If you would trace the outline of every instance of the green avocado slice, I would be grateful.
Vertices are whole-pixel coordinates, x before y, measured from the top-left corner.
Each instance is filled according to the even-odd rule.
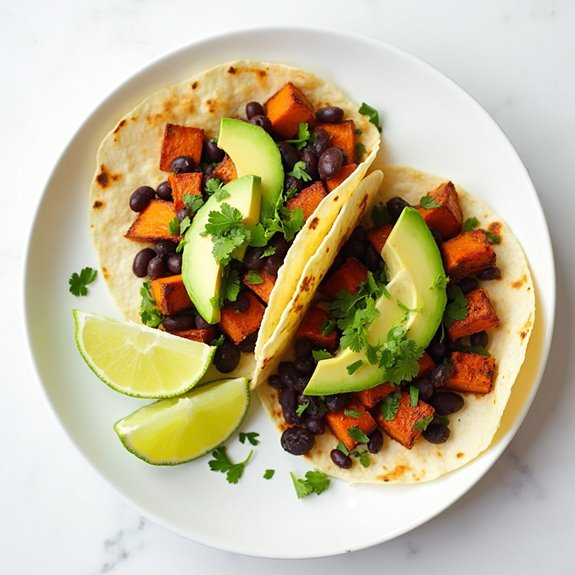
[[[406,323],[407,337],[422,348],[426,348],[440,325],[446,304],[445,274],[439,250],[429,229],[420,214],[413,208],[405,208],[383,247],[381,254],[387,266],[388,276],[387,293],[379,298],[375,305],[380,314],[366,329],[368,340],[373,346],[384,342],[390,330],[404,321],[406,307],[410,310]],[[337,352],[334,357],[319,361],[304,393],[308,395],[324,395],[368,389],[386,381],[385,369],[369,363],[363,352],[354,352],[347,348]],[[346,368],[360,361],[364,362],[351,375]]]

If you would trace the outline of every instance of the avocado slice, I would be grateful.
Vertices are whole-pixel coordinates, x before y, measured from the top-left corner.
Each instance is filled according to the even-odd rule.
[[[182,279],[189,296],[200,315],[209,323],[217,323],[220,318],[220,309],[216,302],[220,294],[222,270],[222,266],[215,259],[212,253],[213,244],[211,235],[203,235],[211,211],[221,211],[221,204],[227,203],[232,207],[237,209],[242,213],[244,225],[248,227],[255,226],[258,222],[260,217],[261,197],[261,181],[258,176],[248,175],[229,182],[222,189],[230,194],[219,201],[214,194],[208,200],[196,213],[185,235],[182,256]]]
[[[261,216],[262,220],[273,217],[283,190],[284,172],[280,152],[272,137],[261,127],[244,121],[230,118],[221,118],[218,147],[225,151],[235,165],[238,177],[253,174],[260,176],[261,180]]]
[[[420,214],[413,208],[405,208],[384,245],[381,254],[387,266],[388,274],[387,294],[380,297],[376,303],[379,315],[366,329],[369,344],[375,345],[386,340],[388,332],[403,321],[406,306],[410,311],[405,326],[408,330],[407,337],[423,348],[427,347],[440,324],[446,304],[445,274],[439,250],[429,229]],[[386,381],[385,369],[369,363],[362,352],[354,352],[347,348],[336,353],[334,357],[319,361],[304,393],[308,395],[321,395],[364,390]],[[364,362],[351,376],[345,368],[360,360]]]

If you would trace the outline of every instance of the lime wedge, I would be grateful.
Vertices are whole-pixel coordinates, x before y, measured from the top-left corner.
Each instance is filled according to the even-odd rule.
[[[247,378],[235,378],[222,380],[203,385],[179,397],[160,400],[138,410],[117,422],[113,428],[126,448],[139,458],[153,465],[175,465],[195,459],[209,452],[226,441],[241,424],[247,412],[250,403],[249,382]]]
[[[189,340],[152,328],[132,322],[115,320],[102,316],[74,309],[74,314],[76,330],[75,335],[77,346],[83,358],[96,375],[108,385],[117,391],[132,396],[144,398],[164,398],[179,395],[191,389],[203,376],[210,364],[216,348],[202,343]]]

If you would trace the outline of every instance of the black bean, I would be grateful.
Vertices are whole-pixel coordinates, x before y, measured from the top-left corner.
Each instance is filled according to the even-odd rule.
[[[187,209],[187,208],[184,207],[179,209],[176,215],[177,215],[177,218],[180,223],[187,217],[190,215]]]
[[[346,469],[350,469],[353,463],[351,457],[347,455],[338,449],[333,449],[330,453],[330,457],[334,464],[341,468]]]
[[[345,408],[349,404],[350,398],[349,394],[333,394],[325,397],[325,404],[329,412],[330,411],[339,411]]]
[[[256,343],[259,332],[259,330],[256,330],[242,341],[239,345],[240,351],[247,353],[254,353]]]
[[[174,254],[170,254],[166,259],[166,267],[170,273],[176,275],[181,274],[182,266],[182,253],[176,253]]]
[[[435,408],[436,412],[441,415],[448,415],[458,411],[464,406],[464,400],[459,394],[448,391],[439,391],[434,393],[428,402],[431,406]]]
[[[268,379],[268,384],[272,387],[276,389],[282,389],[283,385],[280,378],[277,374],[272,374]]]
[[[293,145],[285,141],[281,141],[276,143],[280,153],[284,169],[291,172],[295,164],[298,160],[298,154],[296,149]]]
[[[147,276],[148,271],[148,265],[151,259],[156,258],[156,253],[153,249],[149,248],[144,248],[138,252],[134,258],[132,268],[133,274],[140,278]]]
[[[230,341],[226,340],[216,349],[214,356],[214,365],[221,373],[228,373],[234,370],[239,363],[241,356],[240,350]]]
[[[275,277],[277,277],[279,269],[283,264],[283,258],[276,254],[267,257],[265,263],[264,268],[266,272]]]
[[[318,166],[318,157],[316,153],[310,150],[306,150],[304,149],[301,154],[301,159],[305,164],[305,171],[312,179],[313,182],[319,179]],[[308,182],[307,185],[308,185],[312,182]]]
[[[176,314],[168,316],[163,319],[162,325],[166,331],[172,332],[175,331],[182,331],[184,330],[193,329],[195,325],[195,319],[193,314],[181,313],[183,314]]]
[[[234,308],[238,313],[243,313],[248,311],[250,306],[250,301],[248,297],[245,293],[240,293],[237,297],[236,301],[232,303]]]
[[[380,429],[376,429],[369,435],[369,441],[367,445],[367,448],[370,453],[375,454],[379,452],[382,448],[383,444],[383,434]]]
[[[357,239],[351,239],[343,246],[342,251],[345,258],[352,257],[359,259],[362,259],[365,253],[366,245]]]
[[[316,111],[316,119],[322,122],[337,123],[342,122],[344,115],[344,111],[340,107],[334,106],[328,106],[320,108]]]
[[[295,391],[288,387],[283,387],[280,391],[279,398],[279,402],[282,409],[282,413],[285,421],[290,424],[294,424],[299,422],[299,418],[296,413],[297,405],[297,395]]]
[[[380,255],[376,250],[371,243],[365,244],[364,253],[362,259],[362,261],[369,271],[375,272],[382,268],[384,264],[383,260]]]
[[[351,234],[349,239],[352,240],[357,240],[364,243],[368,243],[369,242],[366,229],[362,226],[360,225],[355,228]]]
[[[311,357],[313,346],[312,342],[308,339],[304,338],[300,338],[295,341],[294,348],[294,353],[296,358],[304,359],[310,357]]]
[[[204,142],[202,153],[203,151],[203,156],[206,162],[213,163],[217,163],[221,162],[224,158],[225,152],[217,146],[217,144],[213,139],[209,139]],[[205,175],[209,175],[204,172]],[[210,168],[212,166],[207,166]]]
[[[321,418],[326,414],[327,409],[323,401],[318,397],[305,395],[303,393],[298,396],[298,402],[300,405],[307,404],[307,406],[304,412],[305,416],[311,418]]]
[[[252,247],[247,250],[243,260],[244,264],[248,270],[258,270],[262,268],[266,262],[261,256],[264,252],[265,248],[259,247]]]
[[[332,146],[331,138],[327,132],[320,128],[318,128],[313,131],[315,137],[313,142],[309,148],[311,151],[315,152],[318,158],[328,149]]]
[[[423,437],[429,442],[435,444],[439,444],[443,443],[447,441],[450,435],[450,430],[446,425],[438,423],[430,423],[427,427],[422,433]]]
[[[249,123],[256,125],[260,127],[265,130],[269,134],[271,134],[273,129],[271,122],[267,116],[262,114],[263,115],[256,115],[249,119]]]
[[[165,276],[167,271],[165,262],[163,258],[156,256],[149,261],[147,268],[147,275],[152,279],[156,279]]]
[[[484,281],[489,280],[501,279],[501,272],[499,268],[495,266],[489,267],[482,270],[476,274],[477,278]]]
[[[426,401],[433,395],[434,389],[433,385],[428,378],[421,378],[421,379],[411,382],[410,386],[411,385],[418,389],[419,394],[418,396],[422,401]]]
[[[255,101],[250,101],[252,102],[247,103],[245,109],[247,118],[250,119],[255,116],[260,115],[265,115],[265,111],[263,107],[259,102]]]
[[[292,197],[299,192],[304,189],[305,185],[303,181],[298,179],[293,176],[287,176],[284,181],[284,189],[285,193]]]
[[[141,186],[136,189],[131,195],[129,201],[129,205],[131,210],[135,212],[142,212],[149,204],[156,194],[155,190],[149,186]]]
[[[315,368],[315,363],[312,357],[308,357],[304,358],[295,358],[294,364],[297,370],[301,374],[308,375],[312,374]]]
[[[169,240],[161,240],[156,242],[154,248],[158,256],[164,258],[171,254],[176,253],[177,245],[176,243]]]
[[[459,282],[459,286],[463,292],[465,294],[478,288],[479,284],[476,278],[469,277],[465,278]]]
[[[343,153],[341,149],[336,147],[331,147],[321,154],[318,161],[318,169],[319,175],[322,180],[326,180],[337,176],[343,164]]]
[[[307,429],[300,427],[289,427],[282,434],[280,441],[282,448],[289,453],[295,455],[302,455],[308,452],[314,446],[315,440],[313,434]]]
[[[432,370],[430,375],[430,379],[434,387],[437,388],[445,385],[454,372],[454,368],[452,364],[448,363],[441,363]]]
[[[441,331],[438,331],[434,336],[432,340],[426,350],[431,356],[433,360],[437,363],[441,363],[446,356],[448,351],[446,342],[442,335]]]
[[[393,221],[397,220],[405,207],[409,207],[410,204],[405,200],[399,196],[395,196],[386,202],[386,206],[389,214]]]
[[[298,374],[295,379],[294,382],[294,389],[299,392],[303,392],[305,389],[311,378],[311,376],[309,375],[302,374]]]
[[[171,166],[171,170],[176,173],[186,173],[193,172],[195,168],[195,163],[194,159],[190,156],[178,156],[172,161]]]
[[[270,239],[269,245],[275,249],[275,254],[283,258],[287,253],[289,248],[289,244],[282,234],[275,234],[271,240]]]
[[[172,189],[168,181],[164,181],[157,186],[156,193],[157,197],[166,201],[173,201],[173,196]]]
[[[293,388],[295,384],[298,373],[296,369],[294,363],[285,361],[279,364],[278,369],[278,374],[281,379],[283,384],[287,387]]]
[[[429,228],[432,235],[434,239],[436,244],[439,245],[444,241],[440,232],[436,227],[430,226]]]
[[[315,435],[320,435],[324,433],[326,429],[326,424],[324,418],[307,418],[304,423],[305,427]]]
[[[209,328],[213,324],[209,324],[198,312],[195,316],[195,327],[198,329],[205,329]]]
[[[488,343],[488,335],[486,331],[481,331],[476,333],[475,333],[470,336],[470,344],[473,346],[486,347]]]

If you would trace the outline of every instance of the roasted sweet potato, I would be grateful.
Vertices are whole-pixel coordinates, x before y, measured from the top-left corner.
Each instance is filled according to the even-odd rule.
[[[417,209],[428,225],[438,231],[443,241],[450,239],[461,232],[463,220],[463,216],[456,189],[452,182],[446,182],[441,184],[428,194],[433,202],[440,205],[429,209],[419,206]]]
[[[352,402],[343,410],[326,413],[326,421],[332,432],[341,443],[350,451],[354,449],[358,442],[353,436],[353,428],[356,428],[368,436],[377,426],[376,422],[365,406],[358,402]]]
[[[192,172],[190,173],[177,173],[170,174],[168,180],[172,190],[172,195],[175,211],[176,213],[185,206],[183,199],[185,195],[201,195],[202,179],[203,177],[201,172]]]
[[[327,195],[326,189],[321,181],[318,181],[305,188],[295,196],[287,201],[287,207],[291,210],[298,208],[302,208],[304,220],[307,220],[312,214],[320,203]]]
[[[237,345],[239,344],[254,332],[259,329],[265,311],[265,307],[251,291],[245,290],[242,295],[248,300],[247,310],[241,312],[235,303],[230,303],[224,306],[221,310],[221,315],[219,325],[222,331]]]
[[[385,420],[382,414],[378,414],[377,422],[386,433],[392,438],[408,449],[411,449],[417,439],[421,434],[423,428],[418,429],[419,423],[434,415],[434,408],[426,403],[420,400],[416,406],[411,406],[409,393],[401,392],[401,397],[399,401],[399,407],[394,419],[390,420]]]
[[[342,150],[347,158],[346,164],[353,163],[355,162],[355,125],[353,120],[347,120],[337,123],[320,123],[316,124],[316,128],[320,128],[326,131],[330,137],[333,146],[338,147]]]
[[[419,367],[419,371],[417,375],[418,378],[424,377],[430,373],[435,367],[435,363],[431,357],[427,352],[424,352],[422,356],[418,359]]]
[[[136,241],[147,242],[156,242],[160,240],[164,240],[179,241],[180,236],[170,234],[169,226],[170,222],[176,217],[176,211],[172,202],[161,200],[153,199],[144,211],[140,212],[125,235],[125,237]]]
[[[455,369],[453,376],[449,379],[444,387],[451,390],[481,394],[485,394],[491,392],[496,365],[495,357],[485,356],[473,353],[454,351],[451,355],[451,362]]]
[[[332,350],[336,348],[338,344],[338,334],[335,329],[327,334],[323,334],[323,329],[331,317],[327,312],[319,307],[315,306],[309,309],[302,321],[297,331],[296,338],[304,338],[309,340],[317,347]]]
[[[356,258],[350,257],[345,261],[343,265],[339,268],[321,284],[320,289],[321,293],[329,299],[333,300],[340,291],[345,289],[351,293],[355,293],[358,289],[360,284],[367,280],[367,268]]]
[[[326,186],[329,192],[333,190],[343,182],[356,168],[358,164],[350,163],[341,167],[339,172],[336,176],[325,181]]]
[[[478,229],[468,232],[464,232],[441,244],[441,251],[446,272],[452,283],[458,283],[461,279],[475,274],[484,269],[495,265],[496,255],[483,230]]]
[[[157,306],[163,315],[171,315],[192,307],[192,303],[182,280],[182,275],[174,275],[155,279],[151,281],[151,292],[152,296],[155,301]]]
[[[483,288],[479,288],[468,293],[465,296],[468,302],[467,317],[463,319],[453,321],[447,330],[450,339],[455,340],[482,331],[499,326],[499,319],[493,307],[487,291]]]
[[[191,156],[198,165],[201,160],[204,133],[203,129],[172,124],[168,123],[166,126],[162,146],[160,162],[160,169],[167,172],[171,171],[171,164],[174,159],[179,156]]]
[[[216,166],[212,174],[218,178],[225,184],[237,178],[237,173],[236,168],[232,160],[226,155],[222,161]]]
[[[201,342],[206,344],[210,344],[214,340],[216,336],[216,327],[208,327],[210,328],[184,330],[172,332],[175,335],[191,340]]]
[[[311,104],[303,93],[293,83],[289,82],[265,102],[265,111],[272,125],[273,131],[284,138],[294,138],[297,134],[300,123],[311,122],[315,120],[315,112]]]
[[[362,405],[369,409],[373,408],[379,402],[393,392],[398,390],[397,386],[385,382],[374,387],[364,390],[355,393],[355,397],[359,400]]]
[[[394,226],[387,224],[370,229],[366,232],[369,240],[379,255],[387,239],[393,227]]]
[[[257,295],[261,299],[266,303],[269,303],[269,299],[277,278],[267,272],[263,269],[262,269],[255,272],[262,281],[259,283],[250,283],[250,273],[249,271],[244,274],[242,278],[243,283]]]

